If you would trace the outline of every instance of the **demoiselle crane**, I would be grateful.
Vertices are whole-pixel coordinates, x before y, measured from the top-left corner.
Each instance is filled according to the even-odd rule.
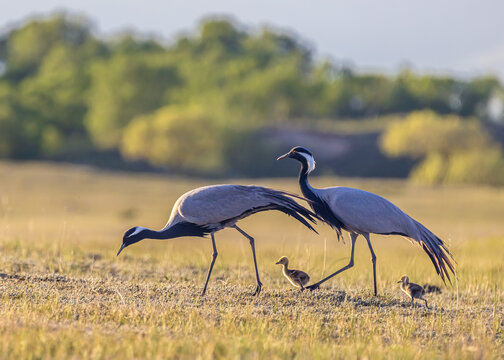
[[[294,201],[291,197],[304,199],[300,197],[286,192],[258,186],[226,185],[215,185],[194,189],[182,195],[175,203],[172,209],[171,215],[165,227],[158,231],[136,226],[126,231],[123,237],[123,242],[117,254],[118,256],[124,248],[145,239],[169,239],[186,236],[204,237],[210,235],[212,242],[213,252],[211,261],[202,295],[205,294],[212,270],[218,254],[214,237],[214,233],[225,228],[233,228],[249,240],[254,261],[257,285],[254,295],[259,295],[262,286],[257,266],[254,239],[235,224],[240,220],[256,213],[269,210],[277,210],[293,217],[311,230],[316,232],[309,222],[315,223],[315,218],[319,218],[314,213]]]
[[[308,174],[315,169],[315,161],[311,151],[298,145],[276,160],[291,158],[301,162],[301,169],[299,175],[299,184],[304,197],[310,200],[309,204],[315,213],[333,228],[340,239],[342,229],[350,232],[351,244],[351,256],[348,264],[320,281],[307,287],[311,290],[317,289],[321,284],[338,274],[354,266],[354,250],[357,237],[361,235],[366,239],[372,258],[374,286],[374,295],[377,296],[376,273],[376,257],[371,244],[370,233],[385,235],[400,235],[411,239],[419,244],[427,254],[435,267],[437,273],[445,283],[445,277],[451,283],[448,269],[455,275],[453,258],[443,241],[435,235],[423,225],[412,218],[388,200],[375,194],[354,188],[344,187],[333,187],[318,189],[311,186],[308,181]]]

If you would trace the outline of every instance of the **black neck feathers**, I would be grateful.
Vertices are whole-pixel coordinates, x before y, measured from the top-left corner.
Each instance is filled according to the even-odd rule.
[[[196,224],[185,222],[180,222],[166,228],[162,230],[158,231],[147,229],[144,232],[144,238],[157,239],[169,239],[187,236],[203,237],[211,232],[206,229]]]
[[[313,189],[310,185],[308,181],[308,165],[306,160],[302,161],[301,162],[301,167],[299,175],[299,182],[301,190],[304,196],[310,200],[315,201],[320,201],[316,195],[314,194]]]
[[[330,208],[328,204],[317,195],[315,189],[309,184],[308,179],[308,165],[306,160],[301,162],[301,169],[299,175],[299,184],[302,192],[304,196],[313,202],[310,205],[314,212],[325,220],[332,228],[336,230],[339,239],[341,236],[341,229],[345,227],[343,223],[333,212]]]

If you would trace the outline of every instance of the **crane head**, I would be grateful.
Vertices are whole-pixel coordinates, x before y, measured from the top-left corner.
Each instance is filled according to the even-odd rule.
[[[277,158],[277,160],[281,160],[287,158],[293,158],[306,165],[307,173],[312,172],[315,168],[315,161],[313,156],[311,152],[306,148],[301,146],[297,146],[292,148],[289,152]]]
[[[122,251],[122,250],[128,246],[133,244],[145,238],[144,233],[147,229],[142,227],[136,226],[135,226],[126,231],[123,237],[123,242],[120,248],[117,253],[117,257]]]

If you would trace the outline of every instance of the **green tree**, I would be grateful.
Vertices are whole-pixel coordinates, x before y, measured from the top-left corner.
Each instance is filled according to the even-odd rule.
[[[70,135],[74,133],[84,134],[83,118],[87,110],[85,99],[85,93],[89,81],[89,77],[85,67],[87,59],[81,57],[78,51],[64,45],[55,46],[41,62],[39,69],[35,75],[26,79],[19,84],[19,91],[25,105],[39,112],[41,118],[50,119],[51,124],[59,128],[64,135]]]
[[[8,72],[7,76],[12,79],[19,80],[36,72],[41,63],[41,60],[51,51],[54,46],[65,45],[73,48],[77,48],[88,42],[91,37],[90,32],[91,26],[89,20],[82,17],[59,14],[45,19],[35,20],[28,23],[23,26],[13,30],[8,35],[6,42],[6,63]]]
[[[179,81],[176,68],[161,58],[138,55],[120,54],[95,64],[92,68],[92,84],[89,92],[88,113],[86,119],[86,126],[94,142],[99,148],[110,149],[118,146],[122,135],[122,131],[135,116],[149,113],[169,102],[169,90],[178,85]]]
[[[8,117],[13,123],[10,127],[18,144],[9,146],[13,157],[30,157],[53,156],[73,147],[77,139],[80,144],[84,143],[87,135],[82,121],[87,110],[85,95],[89,81],[87,65],[90,60],[105,55],[104,46],[90,34],[90,22],[83,18],[65,15],[57,15],[51,17],[30,22],[8,33],[4,40],[3,56],[6,66],[3,78],[11,84],[12,95],[6,98],[4,108],[8,109],[9,117],[4,116],[4,123]]]
[[[31,158],[38,157],[40,153],[40,146],[42,134],[44,130],[44,123],[40,121],[38,114],[30,109],[23,106],[16,95],[16,93],[12,87],[6,83],[0,80],[0,157],[17,159],[22,158]]]

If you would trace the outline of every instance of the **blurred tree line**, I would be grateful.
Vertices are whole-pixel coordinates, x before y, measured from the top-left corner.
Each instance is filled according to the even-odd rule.
[[[424,183],[436,184],[443,183],[482,183],[496,185],[504,185],[504,154],[500,145],[493,140],[484,130],[480,122],[475,119],[463,119],[455,115],[449,115],[441,116],[429,110],[427,111],[413,112],[406,117],[390,124],[381,139],[381,146],[384,151],[391,156],[408,156],[420,160],[410,175],[412,180]]]
[[[315,61],[312,49],[295,36],[266,28],[250,31],[227,19],[204,20],[194,34],[180,36],[170,43],[132,33],[109,38],[96,36],[89,19],[66,14],[59,14],[30,21],[6,32],[0,38],[0,157],[13,159],[56,158],[76,159],[90,151],[97,155],[115,150],[126,160],[138,159],[159,167],[202,174],[225,174],[235,168],[243,169],[243,175],[261,174],[251,161],[267,151],[253,146],[259,129],[295,124],[314,129],[320,120],[353,119],[357,122],[365,118],[391,114],[404,114],[417,110],[428,109],[440,115],[477,118],[484,122],[489,115],[488,105],[497,94],[502,94],[502,87],[496,77],[487,77],[463,80],[446,76],[418,75],[405,69],[396,76],[357,73],[348,67],[329,60]],[[426,161],[433,162],[428,145],[424,152],[391,150],[391,156],[427,156]],[[446,152],[436,150],[445,159]],[[250,167],[242,166],[250,159]]]

